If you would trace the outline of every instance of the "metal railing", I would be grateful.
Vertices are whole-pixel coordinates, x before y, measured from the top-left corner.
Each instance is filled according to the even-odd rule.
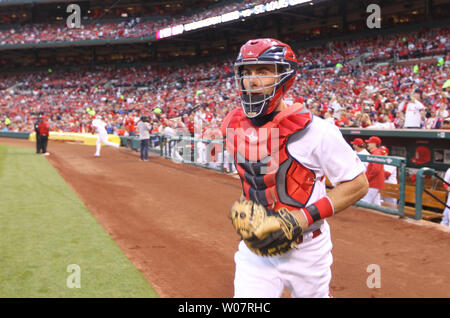
[[[204,139],[181,135],[175,136],[171,136],[159,134],[151,134],[149,151],[155,153],[164,158],[172,160],[178,163],[183,163],[223,172],[236,172],[234,165],[234,159],[225,149],[225,144],[222,139],[214,140]],[[398,204],[391,206],[386,206],[369,203],[360,200],[354,204],[360,207],[372,209],[393,215],[397,215],[401,217],[405,217],[406,177],[406,158],[393,156],[358,155],[362,162],[370,162],[394,166],[398,169]],[[429,168],[421,168],[417,174],[416,182],[415,219],[422,219],[422,194],[427,191],[424,187],[424,179],[426,175],[436,175],[436,170]],[[122,145],[137,151],[140,151],[140,141],[138,137],[121,137]],[[214,148],[216,152],[215,156],[210,155]]]
[[[398,204],[396,208],[392,207],[387,207],[379,205],[368,203],[360,200],[354,204],[357,206],[373,209],[390,214],[405,216],[405,210],[404,212],[405,202],[405,197],[406,175],[406,159],[402,157],[388,156],[366,155],[362,155],[358,154],[359,158],[364,162],[368,162],[379,163],[385,165],[391,165],[397,167],[399,173],[398,177],[399,181],[399,193]]]
[[[182,135],[172,136],[160,134],[151,134],[149,151],[160,154],[159,156],[172,160],[178,163],[183,163],[223,172],[232,172],[234,169],[233,158],[225,151],[225,145],[223,139],[213,140],[205,139]],[[122,145],[137,151],[140,151],[140,141],[138,137],[121,137]],[[213,151],[216,154],[212,155]]]
[[[425,187],[425,177],[427,176],[436,177],[440,179],[445,184],[449,185],[445,180],[439,177],[434,169],[426,167],[423,167],[418,170],[416,177],[416,181],[415,204],[415,219],[422,219],[423,201],[423,196],[424,194],[428,195],[438,202],[444,207],[450,208],[447,204],[434,195],[429,191]]]

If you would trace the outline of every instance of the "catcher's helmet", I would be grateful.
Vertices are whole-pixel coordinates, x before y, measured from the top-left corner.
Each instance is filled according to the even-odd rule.
[[[254,118],[272,113],[277,106],[282,96],[293,84],[298,67],[297,59],[290,46],[277,40],[268,38],[250,40],[241,47],[240,52],[234,65],[236,83],[244,112],[248,118]],[[253,65],[256,64],[270,64],[275,65],[277,79],[270,94],[257,94],[255,90],[250,89],[246,89],[243,84],[244,78],[249,78],[252,76],[244,76],[243,71],[245,65]],[[257,76],[260,81],[261,79]]]

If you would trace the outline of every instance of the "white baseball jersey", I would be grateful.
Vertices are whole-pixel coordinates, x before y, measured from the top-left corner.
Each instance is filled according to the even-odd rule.
[[[95,156],[100,156],[101,148],[101,144],[103,143],[108,146],[112,146],[118,148],[120,148],[120,144],[115,143],[111,142],[108,140],[108,136],[106,128],[107,124],[102,120],[98,118],[97,118],[92,121],[92,126],[96,128],[98,135],[97,141],[96,144],[96,151]]]
[[[97,133],[102,134],[107,134],[106,128],[107,124],[102,120],[97,118],[92,121],[92,126],[96,128]]]
[[[308,128],[302,133],[290,139],[287,148],[290,155],[296,160],[315,173],[317,180],[326,175],[334,186],[343,181],[350,181],[365,171],[364,165],[355,152],[345,140],[342,135],[338,127],[327,122],[319,117],[314,116],[312,121]],[[308,204],[312,204],[326,194],[324,180],[319,188],[316,184]]]
[[[360,174],[365,172],[366,168],[355,152],[345,140],[342,135],[338,127],[327,122],[319,117],[314,116],[312,121],[308,128],[302,133],[290,139],[287,148],[289,154],[297,161],[307,168],[313,171],[317,180],[309,200],[307,206],[314,203],[321,198],[326,195],[326,190],[325,175],[334,186],[341,182],[353,180]],[[314,223],[309,230],[313,230],[321,224]]]
[[[242,298],[253,297],[263,298],[268,297],[280,297],[285,286],[289,289],[293,297],[329,297],[329,284],[331,280],[332,248],[331,236],[328,223],[324,219],[313,223],[303,236],[303,242],[297,247],[280,256],[268,257],[258,256],[249,250],[242,240],[239,244],[239,248],[235,255],[236,270],[234,283],[235,289],[234,297]],[[288,153],[296,160],[315,174],[316,182],[307,205],[313,204],[319,199],[326,195],[325,175],[334,186],[341,182],[352,180],[365,171],[365,167],[355,152],[345,140],[337,127],[318,117],[314,117],[308,128],[298,133],[290,139],[287,148]],[[320,228],[321,234],[314,239],[312,233]]]
[[[364,149],[359,152],[358,153],[358,154],[365,155],[370,155],[370,153],[366,150],[368,149]],[[366,171],[369,164],[369,162],[363,162],[363,166],[364,164]]]

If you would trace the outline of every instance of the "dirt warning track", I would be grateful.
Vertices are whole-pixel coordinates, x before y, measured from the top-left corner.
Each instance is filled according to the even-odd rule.
[[[162,297],[200,298],[227,298],[233,296],[234,263],[233,258],[238,242],[238,238],[228,218],[229,207],[240,195],[240,181],[231,176],[200,168],[177,163],[158,157],[151,157],[150,162],[141,162],[136,152],[123,148],[119,150],[102,146],[102,157],[94,158],[95,147],[76,144],[50,142],[48,149],[51,155],[46,157],[78,195],[127,256],[143,274]],[[334,262],[332,266],[333,274],[331,290],[334,297],[450,297],[450,231],[442,226],[430,222],[406,220],[360,208],[350,208],[329,219],[332,233]],[[34,143],[19,139],[0,138],[0,144],[34,147]],[[370,278],[378,268],[380,275],[381,288],[370,288]]]

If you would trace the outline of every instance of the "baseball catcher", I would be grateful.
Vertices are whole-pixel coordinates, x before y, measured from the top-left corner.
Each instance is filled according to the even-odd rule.
[[[221,129],[226,141],[227,152],[233,155],[236,169],[242,182],[242,194],[240,199],[233,204],[229,212],[232,223],[241,240],[234,258],[236,266],[234,285],[234,297],[279,298],[286,286],[294,297],[329,297],[329,283],[331,279],[332,247],[330,232],[326,218],[330,217],[354,203],[367,193],[368,185],[364,172],[365,168],[357,155],[345,140],[337,127],[312,114],[302,103],[286,104],[283,98],[294,83],[298,66],[295,54],[288,45],[274,39],[254,39],[247,42],[241,48],[234,67],[241,107],[230,111],[223,121]],[[326,176],[335,187],[327,193],[325,183]]]

